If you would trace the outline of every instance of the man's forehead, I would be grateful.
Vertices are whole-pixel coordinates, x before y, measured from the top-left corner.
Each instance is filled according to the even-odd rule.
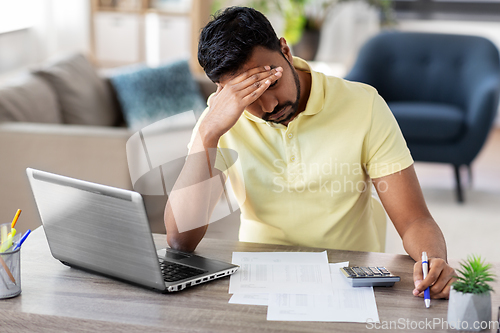
[[[278,67],[282,65],[276,63],[275,61],[267,61],[263,63],[248,63],[243,66],[239,69],[237,71],[234,76],[237,76],[243,73],[252,69],[257,68],[264,70],[265,70],[265,66],[269,66],[272,70],[273,69]]]
[[[281,66],[283,60],[282,56],[280,52],[266,49],[262,47],[256,47],[253,51],[251,56],[248,60],[242,67],[239,72],[243,72],[250,69],[258,67],[270,66],[274,68]]]

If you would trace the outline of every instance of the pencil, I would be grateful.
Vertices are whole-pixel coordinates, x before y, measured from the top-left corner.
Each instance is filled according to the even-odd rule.
[[[12,222],[11,227],[12,228],[14,228],[16,224],[18,219],[21,212],[21,209],[18,209]]]
[[[2,265],[10,279],[15,285],[16,283],[16,282],[10,270],[1,256],[0,257],[0,264]]]

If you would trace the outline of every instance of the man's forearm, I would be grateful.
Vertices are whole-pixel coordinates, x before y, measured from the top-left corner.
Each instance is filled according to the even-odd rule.
[[[282,76],[283,70],[282,66],[272,69],[269,65],[247,69],[243,73],[225,75],[224,83],[217,83],[217,90],[208,101],[209,109],[201,122],[187,160],[170,196],[165,211],[165,223],[167,231],[167,240],[171,246],[184,250],[193,251],[203,237],[213,210],[224,189],[224,179],[222,173],[214,167],[219,139],[237,123],[246,108],[259,99],[268,88]]]
[[[432,218],[421,218],[421,219],[414,221],[406,231],[402,239],[405,250],[415,261],[421,260],[422,251],[426,251],[429,257],[441,258],[447,261],[447,253],[445,239],[440,229],[436,223]]]
[[[164,218],[167,232],[167,241],[172,248],[190,252],[194,250],[205,234],[211,214],[223,190],[224,182],[222,173],[218,170],[214,168],[216,156],[216,151],[217,141],[204,144],[198,132],[181,173],[176,182],[167,202]]]

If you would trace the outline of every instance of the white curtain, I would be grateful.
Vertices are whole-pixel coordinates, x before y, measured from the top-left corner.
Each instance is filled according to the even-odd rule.
[[[351,67],[362,44],[368,39],[379,32],[380,28],[379,17],[379,13],[377,9],[369,5],[363,1],[354,1],[336,5],[325,20],[322,28],[319,48],[315,61],[342,63],[347,68]]]
[[[90,49],[90,1],[86,0],[0,0],[0,81],[11,74],[16,75],[18,71],[23,71],[28,67],[40,64],[51,58],[77,51],[88,53]]]

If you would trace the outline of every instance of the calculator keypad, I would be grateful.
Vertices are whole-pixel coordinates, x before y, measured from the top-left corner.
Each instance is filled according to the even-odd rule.
[[[392,274],[384,267],[345,267],[344,270],[349,276],[350,277],[354,278],[355,277],[368,277],[385,276],[389,276]]]

